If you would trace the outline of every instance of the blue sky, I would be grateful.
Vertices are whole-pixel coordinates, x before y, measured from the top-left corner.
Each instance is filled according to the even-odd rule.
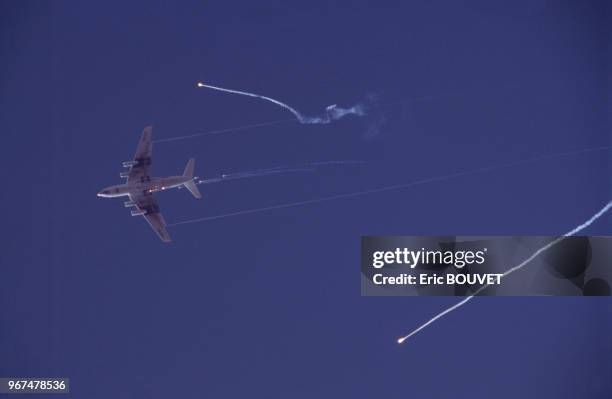
[[[121,162],[130,159],[143,126],[154,124],[154,137],[163,138],[290,118],[289,112],[263,101],[195,88],[196,81],[273,96],[312,116],[331,104],[350,106],[367,99],[377,104],[364,119],[349,117],[328,125],[285,124],[155,145],[153,170],[156,175],[179,174],[189,157],[195,157],[198,176],[214,177],[223,173],[326,160],[360,160],[364,165],[326,168],[315,173],[240,180],[201,187],[204,199],[197,202],[185,191],[165,192],[157,197],[168,223],[364,190],[550,154],[610,145],[609,94],[609,6],[597,1],[429,2],[353,2],[351,6],[321,2],[222,2],[3,2],[1,20],[0,124],[3,136],[0,175],[4,184],[0,292],[0,375],[71,377],[73,398],[247,397],[477,397],[594,397],[610,390],[611,321],[609,300],[570,298],[481,298],[421,334],[409,345],[398,347],[393,340],[455,301],[451,298],[360,298],[359,247],[361,235],[560,235],[587,219],[610,199],[610,153],[605,151],[557,158],[400,190],[172,227],[173,245],[163,245],[140,218],[131,218],[120,202],[95,196],[102,187],[120,182]],[[610,234],[609,215],[584,233],[598,235]]]

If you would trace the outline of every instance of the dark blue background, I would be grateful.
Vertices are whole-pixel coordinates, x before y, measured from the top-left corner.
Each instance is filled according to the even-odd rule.
[[[313,174],[271,177],[202,186],[204,200],[196,201],[184,190],[157,196],[168,223],[195,218],[367,189],[543,155],[609,145],[610,12],[604,1],[480,1],[460,2],[418,1],[390,3],[353,2],[342,5],[309,2],[222,2],[2,2],[0,13],[0,110],[2,206],[0,297],[0,374],[6,376],[69,376],[74,398],[261,397],[284,398],[345,397],[603,398],[611,392],[612,306],[609,300],[574,298],[484,298],[469,304],[398,347],[394,340],[455,301],[451,298],[360,298],[359,247],[360,235],[395,234],[470,235],[493,234],[562,234],[587,219],[611,198],[609,151],[564,157],[395,191],[173,227],[173,244],[163,245],[141,218],[131,218],[120,201],[96,198],[98,189],[119,182],[120,162],[130,159],[143,126],[154,123],[154,137],[162,138],[292,117],[288,112],[263,101],[195,88],[197,80],[276,97],[313,116],[334,102],[346,107],[375,94],[380,104],[404,102],[373,110],[365,119],[348,118],[327,126],[283,125],[155,145],[154,174],[169,175],[181,172],[188,157],[196,157],[198,175],[211,177],[228,172],[322,160],[349,159],[368,161],[364,166],[327,169]],[[609,235],[611,218],[607,215],[585,233]],[[366,134],[372,124],[379,127],[378,135]]]

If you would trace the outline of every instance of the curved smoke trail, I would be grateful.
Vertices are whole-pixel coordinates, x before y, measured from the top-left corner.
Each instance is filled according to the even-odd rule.
[[[336,104],[326,107],[325,115],[321,117],[314,117],[306,116],[290,106],[275,99],[265,96],[252,93],[229,89],[208,85],[198,82],[197,87],[207,88],[228,93],[242,95],[257,98],[271,102],[291,112],[301,124],[328,124],[335,120],[340,119],[348,115],[353,115],[362,116],[366,114],[365,108],[361,103],[349,108],[342,108],[337,106]]]
[[[409,104],[416,102],[433,100],[453,97],[462,95],[464,91],[457,91],[441,93],[433,95],[427,95],[411,97],[396,101],[384,103],[378,103],[376,96],[368,96],[367,106],[363,105],[359,105],[346,109],[340,108],[333,106],[328,107],[326,112],[329,114],[322,118],[311,118],[304,116],[296,110],[276,100],[251,93],[236,91],[198,83],[198,87],[205,87],[221,91],[253,97],[265,99],[289,110],[297,118],[279,120],[208,131],[154,140],[155,143],[170,142],[180,140],[197,138],[202,136],[215,135],[247,130],[255,128],[287,123],[292,122],[305,123],[330,123],[333,119],[338,119],[346,115],[351,114],[362,116],[369,114],[374,110],[380,111],[392,107]],[[368,130],[367,136],[376,135],[381,123],[385,119],[380,117]],[[516,88],[513,84],[510,88]],[[316,121],[310,122],[310,118]]]
[[[521,263],[509,269],[502,274],[502,278],[522,268],[542,253],[559,243],[566,238],[574,235],[588,227],[612,208],[612,201],[610,201],[600,210],[585,222],[568,232],[562,236],[555,239],[539,249]],[[424,329],[439,319],[451,312],[459,308],[471,300],[480,293],[492,284],[488,284],[482,286],[469,296],[452,306],[439,313],[435,316],[412,331],[408,334],[402,337],[397,340],[398,344],[402,344],[407,339]]]

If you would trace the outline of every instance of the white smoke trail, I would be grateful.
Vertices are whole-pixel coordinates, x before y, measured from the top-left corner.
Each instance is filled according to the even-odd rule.
[[[243,215],[299,206],[355,197],[377,193],[401,189],[462,177],[511,167],[554,158],[579,154],[588,153],[612,149],[612,145],[603,147],[596,147],[573,151],[553,154],[537,157],[516,161],[501,165],[485,167],[441,176],[418,180],[412,182],[393,185],[367,190],[335,195],[319,198],[295,202],[245,210],[230,213],[186,220],[169,224],[167,226],[171,226],[203,222],[223,218]]]
[[[287,123],[296,121],[293,119],[283,119],[285,120],[280,120],[268,122],[246,125],[235,127],[202,132],[187,135],[177,136],[169,138],[154,140],[154,143],[170,142],[179,140],[188,139],[194,138],[202,136],[215,135],[238,131],[246,130],[259,127],[271,126],[274,125]]]
[[[318,161],[320,162],[315,162],[299,164],[294,166],[303,166],[314,167],[320,166],[341,165],[351,165],[364,164],[367,162],[363,161]]]
[[[258,170],[253,172],[259,172],[270,171],[283,170],[287,168],[313,168],[326,166],[349,165],[353,165],[364,164],[364,161],[355,161],[351,160],[347,161],[335,161],[322,161],[303,163],[297,164],[290,166],[279,166],[268,168]]]
[[[220,176],[224,179],[240,178],[247,177],[254,177],[272,175],[272,174],[300,172],[309,172],[314,170],[314,168],[290,168],[284,167],[286,168],[265,169],[243,172],[239,172],[227,174],[223,174]]]
[[[612,201],[610,201],[600,210],[585,222],[568,232],[562,236],[555,239],[539,249],[522,262],[506,271],[502,274],[502,278],[522,268],[542,253],[560,242],[566,238],[574,235],[588,227],[612,208]],[[471,295],[465,298],[456,304],[444,310],[406,335],[397,340],[398,344],[402,344],[407,339],[424,329],[439,319],[462,306],[471,300],[481,292],[490,286],[491,284],[483,285]]]
[[[236,172],[223,174],[219,177],[199,179],[195,184],[209,184],[238,179],[262,177],[271,175],[280,174],[306,172],[310,172],[314,171],[319,167],[335,165],[352,165],[366,163],[362,161],[333,161],[322,161],[298,164],[290,166],[278,166],[241,172]]]
[[[359,104],[349,108],[341,108],[334,104],[327,107],[325,115],[321,117],[312,117],[306,116],[290,106],[272,98],[252,93],[229,89],[208,85],[198,82],[197,86],[234,94],[242,95],[262,99],[273,103],[291,112],[301,124],[327,124],[344,117],[348,115],[354,115],[361,116],[365,115],[366,111],[363,105]]]
[[[313,168],[286,168],[284,169],[258,170],[243,172],[239,172],[227,174],[223,174],[219,177],[202,179],[196,181],[196,184],[209,184],[232,180],[248,178],[254,178],[267,176],[277,174],[282,174],[304,172],[310,172],[314,170]]]
[[[406,99],[385,103],[379,104],[375,95],[369,95],[366,102],[368,106],[360,105],[346,109],[331,106],[327,108],[326,112],[330,114],[330,123],[334,117],[337,119],[348,114],[354,114],[358,116],[369,114],[371,110],[381,110],[400,105],[404,105],[422,101],[427,101],[461,95],[463,91],[436,94],[405,98]],[[209,131],[201,132],[173,137],[154,140],[154,143],[170,142],[180,140],[198,138],[196,137],[221,134],[247,130],[255,128],[287,123],[292,122],[296,122],[296,118],[259,123]],[[254,97],[264,97],[250,93],[242,92],[205,85],[199,82],[198,87],[206,87],[217,90]],[[366,136],[370,137],[377,134],[381,123],[385,121],[379,117],[374,123],[374,125],[369,127]],[[308,118],[300,114],[306,120],[303,122],[296,116],[297,122],[308,123]],[[328,120],[327,116],[324,118],[313,118],[319,120]],[[272,101],[277,104],[277,100],[266,98],[267,100]],[[291,108],[290,112],[295,115],[296,110]],[[280,106],[286,107],[286,103]]]

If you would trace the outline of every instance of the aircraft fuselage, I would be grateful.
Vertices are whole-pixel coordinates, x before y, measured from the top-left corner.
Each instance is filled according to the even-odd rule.
[[[120,184],[107,187],[96,194],[100,197],[111,198],[116,197],[127,196],[131,193],[140,192],[152,193],[154,192],[180,187],[194,178],[187,176],[171,176],[169,177],[161,177],[151,178],[129,184]]]

